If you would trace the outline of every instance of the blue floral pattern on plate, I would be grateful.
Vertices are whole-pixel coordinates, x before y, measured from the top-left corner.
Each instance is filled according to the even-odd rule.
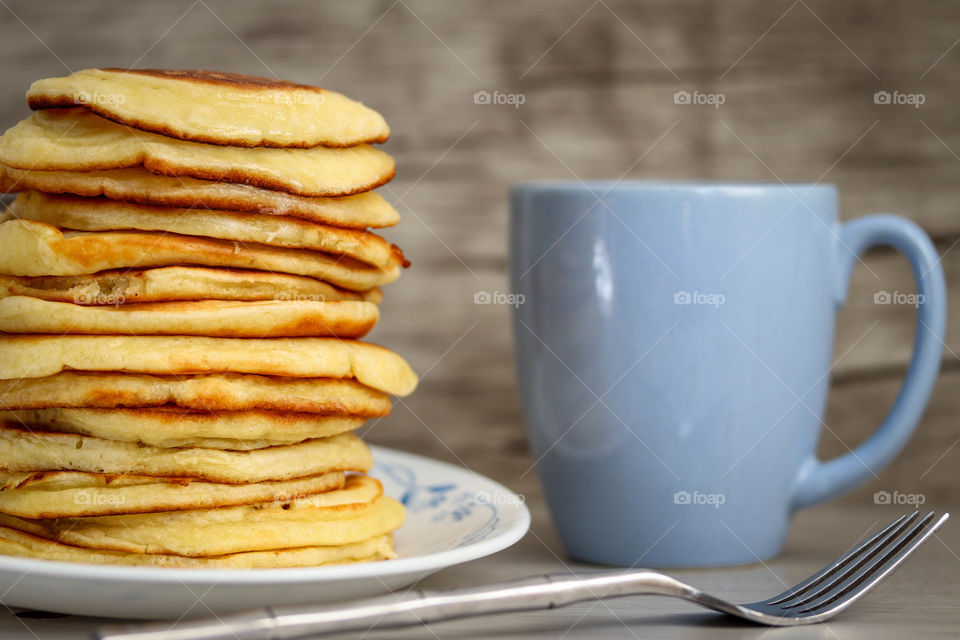
[[[432,523],[463,523],[472,525],[451,544],[449,548],[458,548],[479,542],[494,534],[500,521],[500,515],[497,506],[481,493],[461,489],[457,483],[427,483],[419,480],[414,469],[407,465],[397,463],[377,464],[373,474],[400,487],[401,492],[397,499],[404,504],[410,513],[416,514],[428,511],[435,512],[429,517]]]

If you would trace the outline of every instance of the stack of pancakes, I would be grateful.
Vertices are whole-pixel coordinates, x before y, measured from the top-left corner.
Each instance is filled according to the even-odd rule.
[[[400,250],[367,229],[394,225],[400,217],[373,189],[393,178],[394,161],[370,144],[385,141],[390,131],[380,114],[335,92],[284,82],[221,73],[95,69],[34,83],[27,95],[33,114],[0,137],[0,192],[19,192],[0,225],[0,553],[70,561],[181,567],[288,567],[392,558],[392,532],[404,521],[403,505],[383,495],[380,482],[363,474],[373,465],[369,448],[351,431],[391,410],[390,394],[407,395],[416,387],[416,375],[399,355],[361,339],[378,320],[379,287],[396,279],[406,262]]]

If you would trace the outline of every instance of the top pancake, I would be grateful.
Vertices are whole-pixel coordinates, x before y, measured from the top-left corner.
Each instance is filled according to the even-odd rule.
[[[244,184],[305,196],[343,196],[367,191],[388,182],[394,176],[395,164],[389,155],[368,145],[337,149],[316,147],[306,149],[244,148],[206,144],[180,140],[131,128],[97,116],[82,108],[52,109],[36,112],[7,131],[0,139],[0,162],[13,168],[46,171],[90,171],[142,166],[154,173]]]
[[[27,102],[32,109],[80,106],[100,116],[135,128],[185,140],[242,147],[311,147],[316,146],[341,147],[387,141],[390,131],[382,116],[373,110],[336,92],[300,84],[252,76],[206,71],[108,69],[85,69],[66,77],[42,79],[33,83],[27,94]]]

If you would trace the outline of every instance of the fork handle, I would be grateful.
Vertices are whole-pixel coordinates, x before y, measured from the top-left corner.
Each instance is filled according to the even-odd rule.
[[[345,604],[270,607],[208,619],[128,626],[105,627],[94,636],[100,640],[286,640],[327,633],[368,630],[375,625],[379,628],[407,627],[437,621],[490,614],[554,608],[588,600],[642,594],[688,597],[696,593],[693,588],[663,574],[647,570],[603,572],[585,577],[551,574],[488,586],[445,590],[411,590],[401,594],[364,599]]]

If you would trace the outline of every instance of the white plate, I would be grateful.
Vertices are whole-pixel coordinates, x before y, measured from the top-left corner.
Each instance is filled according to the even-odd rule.
[[[306,568],[246,570],[212,570],[145,568],[68,563],[0,556],[0,600],[7,606],[93,616],[132,618],[173,618],[208,615],[269,605],[315,603],[372,595],[406,586],[439,569],[492,554],[513,544],[525,535],[531,519],[521,497],[496,482],[461,467],[386,448],[372,447],[376,464],[371,474],[382,481],[386,493],[407,505],[407,520],[395,536],[398,558],[381,562]]]

